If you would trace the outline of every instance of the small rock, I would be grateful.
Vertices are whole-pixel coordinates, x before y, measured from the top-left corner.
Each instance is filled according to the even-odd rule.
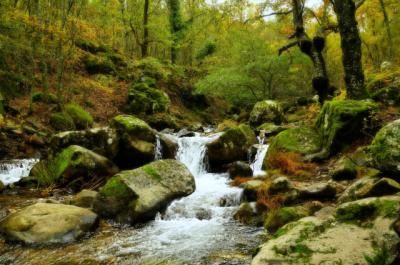
[[[98,193],[98,192],[91,190],[87,190],[85,189],[83,190],[74,196],[71,202],[73,205],[84,208],[93,208],[93,205],[95,200]]]
[[[248,163],[246,163],[241,161],[237,161],[232,163],[231,163],[228,170],[230,178],[233,179],[236,177],[240,176],[241,177],[246,177],[251,176],[253,175],[253,171]]]
[[[351,159],[347,157],[342,157],[344,158],[339,159],[335,165],[334,168],[332,175],[332,179],[337,180],[348,180],[355,179],[357,176],[357,166]]]
[[[269,190],[274,193],[288,191],[292,186],[288,178],[284,176],[280,176],[276,178],[272,181],[272,182]]]
[[[314,184],[304,188],[299,189],[299,197],[302,199],[331,199],[335,198],[336,194],[336,186],[333,182],[330,182],[326,183],[320,183]]]
[[[177,135],[179,138],[186,137],[193,137],[195,136],[195,132],[191,131],[187,130],[189,129],[183,128],[185,129],[181,129],[177,134]]]
[[[310,213],[307,208],[306,208],[302,206],[296,206],[294,207],[283,207],[279,209],[272,211],[269,212],[265,221],[264,226],[269,232],[273,232],[275,231],[286,224],[290,222],[296,221],[302,218],[310,215]]]
[[[242,223],[247,225],[260,226],[264,223],[263,222],[262,214],[258,212],[257,207],[255,202],[251,202],[253,203],[242,203],[239,208],[237,212],[234,215],[234,219]]]
[[[241,197],[241,201],[249,202],[258,200],[257,199],[257,193],[262,190],[267,188],[264,181],[260,180],[251,180],[241,184],[240,187],[243,188],[242,196]]]

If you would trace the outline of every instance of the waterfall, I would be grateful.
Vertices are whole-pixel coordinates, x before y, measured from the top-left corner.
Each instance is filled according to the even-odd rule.
[[[22,159],[20,160],[12,160],[0,161],[0,181],[4,184],[6,185],[14,183],[18,181],[23,177],[25,177],[29,175],[30,171],[35,164],[40,160],[36,159]]]
[[[262,144],[258,144],[257,146],[256,144],[257,152],[253,162],[250,165],[253,171],[253,176],[265,175],[266,172],[262,170],[263,162],[268,150],[269,145]]]
[[[193,137],[174,138],[178,141],[178,150],[175,158],[185,164],[195,178],[196,186],[195,192],[188,196],[175,201],[149,225],[145,226],[132,239],[131,245],[124,242],[124,247],[117,243],[121,253],[135,252],[140,254],[144,260],[161,260],[169,261],[177,259],[194,264],[193,261],[200,261],[216,250],[234,249],[240,240],[253,241],[256,229],[242,226],[234,221],[232,217],[234,212],[239,208],[241,189],[229,185],[228,173],[216,174],[207,172],[206,144],[217,138],[220,134],[208,135],[197,134]]]
[[[162,146],[159,135],[156,135],[156,142],[155,151],[154,160],[158,160],[162,159]]]

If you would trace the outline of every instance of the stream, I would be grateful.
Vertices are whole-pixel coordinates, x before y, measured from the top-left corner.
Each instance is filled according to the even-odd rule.
[[[38,247],[15,245],[8,245],[0,240],[0,264],[127,264],[182,264],[200,265],[204,264],[217,265],[240,265],[249,264],[254,250],[262,240],[264,236],[263,229],[242,225],[231,218],[240,204],[241,189],[229,186],[229,178],[227,173],[217,174],[207,172],[206,144],[220,135],[203,135],[197,134],[193,137],[176,138],[179,146],[176,158],[187,166],[194,176],[196,181],[196,191],[189,196],[173,202],[164,213],[158,215],[154,221],[135,227],[123,226],[110,222],[103,221],[97,231],[87,238],[75,243],[64,246]],[[256,175],[261,173],[261,165],[267,149],[267,145],[259,145],[255,161],[251,164]],[[0,180],[7,178],[2,170]],[[162,150],[158,150],[156,159],[158,159]]]

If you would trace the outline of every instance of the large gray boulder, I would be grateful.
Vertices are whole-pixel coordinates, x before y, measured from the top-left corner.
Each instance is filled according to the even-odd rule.
[[[114,160],[120,167],[128,169],[138,167],[150,162],[154,159],[156,139],[156,131],[151,128],[146,122],[132,115],[118,115],[111,122],[111,128],[115,129],[120,140],[119,141],[118,153]]]
[[[377,197],[342,204],[331,214],[318,214],[314,217],[306,217],[294,222],[289,223],[277,231],[272,239],[261,245],[251,264],[256,265],[276,264],[285,265],[293,265],[346,264],[357,264],[361,265],[380,264],[392,264],[398,254],[398,246],[400,239],[393,226],[399,218],[400,202],[400,196]]]
[[[98,218],[97,215],[90,210],[69,205],[46,203],[37,203],[10,215],[0,222],[0,231],[8,241],[17,241],[32,244],[70,243],[80,238],[87,232],[92,230],[96,227]]]
[[[372,143],[369,147],[369,151],[372,157],[373,162],[374,166],[383,172],[393,174],[400,177],[400,119],[390,123],[381,129],[376,135]]]
[[[130,223],[144,222],[153,219],[158,212],[162,211],[175,199],[191,194],[195,189],[195,182],[194,178],[185,165],[178,161],[174,160],[159,160],[136,169],[128,171],[121,172],[113,177],[100,189],[94,204],[94,208],[96,212],[105,217],[114,218],[121,222]]]
[[[118,150],[118,138],[115,130],[108,127],[102,127],[100,128],[95,128],[87,130],[77,131],[69,131],[58,133],[52,136],[50,143],[50,147],[53,153],[57,153],[70,146],[71,145],[78,145],[97,153],[110,159],[114,158]]]
[[[256,143],[256,137],[254,133],[250,127],[244,124],[239,125],[239,126],[231,128],[226,131],[219,137],[213,141],[207,144],[207,153],[209,161],[211,168],[218,168],[225,164],[228,164],[236,161],[243,160],[247,160],[248,151],[252,145]]]

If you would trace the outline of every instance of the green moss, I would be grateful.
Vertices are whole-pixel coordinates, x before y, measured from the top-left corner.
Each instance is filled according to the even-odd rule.
[[[272,122],[277,124],[281,124],[285,119],[283,115],[283,111],[281,106],[278,102],[270,100],[266,100],[258,102],[254,105],[253,109],[250,114],[250,118],[249,120],[251,125],[254,126],[258,126],[266,122]]]
[[[161,180],[161,176],[155,168],[150,165],[146,165],[141,168],[145,173],[149,175],[155,179],[159,181]]]
[[[170,100],[167,94],[153,86],[156,85],[151,82],[147,82],[148,78],[138,83],[134,83],[130,88],[128,92],[128,98],[129,102],[128,107],[128,111],[135,114],[138,113],[145,113],[149,114],[154,113],[163,112],[167,110],[170,104]]]
[[[298,244],[296,245],[295,246],[293,252],[296,253],[299,257],[304,258],[310,258],[313,253],[313,252],[309,247],[304,244]]]
[[[288,223],[299,220],[300,219],[309,215],[308,210],[303,207],[284,207],[274,211],[270,211],[268,214],[264,224],[265,228],[270,231],[273,231],[283,226]]]
[[[98,55],[94,55],[90,54],[85,57],[83,62],[88,73],[91,74],[100,74],[98,73],[109,74],[115,72],[115,66],[113,62],[104,54],[99,53]]]
[[[57,96],[51,93],[46,94],[41,92],[35,92],[34,94],[33,92],[31,99],[32,97],[32,102],[36,102],[51,103],[57,103],[58,101]]]
[[[325,156],[327,156],[343,147],[344,144],[349,143],[364,129],[365,123],[369,119],[373,112],[377,110],[377,104],[373,102],[365,100],[333,100],[325,103],[316,122],[316,126],[322,138],[322,144],[325,151]]]
[[[74,130],[76,128],[75,125],[75,124],[72,118],[68,113],[64,112],[59,112],[50,115],[49,123],[55,130],[62,131]]]
[[[130,115],[120,115],[113,118],[112,123],[113,124],[118,128],[120,128],[124,130],[125,131],[133,133],[145,130],[151,130],[150,126],[144,121],[134,116]]]
[[[65,107],[65,112],[69,114],[73,120],[77,128],[85,129],[86,128],[90,127],[93,123],[93,118],[89,112],[88,112],[80,106],[76,104],[70,103],[72,104],[67,104]]]
[[[100,189],[99,193],[104,196],[107,197],[113,197],[122,198],[128,195],[130,196],[131,192],[131,191],[127,185],[126,185],[121,176],[117,175],[108,180],[106,184]]]

